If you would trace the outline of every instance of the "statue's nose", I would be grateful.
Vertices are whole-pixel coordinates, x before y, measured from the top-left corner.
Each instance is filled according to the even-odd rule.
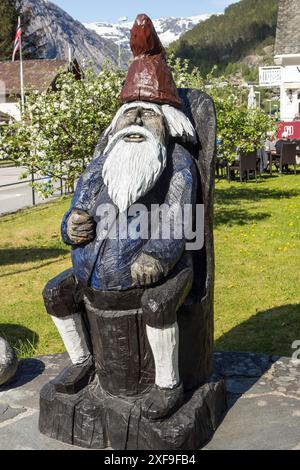
[[[141,112],[139,111],[138,110],[135,117],[135,121],[134,121],[136,125],[141,126],[143,126],[143,120],[142,122]]]

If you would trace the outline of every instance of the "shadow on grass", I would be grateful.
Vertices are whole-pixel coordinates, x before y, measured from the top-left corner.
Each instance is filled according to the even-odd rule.
[[[262,189],[258,187],[260,186],[249,187],[246,183],[238,187],[229,185],[225,188],[216,188],[215,195],[215,202],[219,204],[232,204],[232,202],[247,201],[259,201],[267,199],[272,199],[276,200],[281,199],[289,199],[300,196],[300,190],[296,190],[292,189],[290,190],[266,189]]]
[[[215,341],[215,350],[238,351],[265,353],[271,355],[292,356],[294,351],[292,348],[293,342],[300,339],[300,304],[288,304],[257,313],[248,320],[235,327],[231,330]]]
[[[15,348],[18,357],[30,356],[34,355],[39,342],[39,337],[37,333],[21,325],[11,324],[0,324],[0,337],[1,337],[8,341],[11,346]]]
[[[66,255],[70,252],[66,249],[60,248],[23,248],[4,248],[0,249],[0,266],[22,264],[30,262],[45,261],[52,259],[55,259],[63,255]]]
[[[264,212],[253,211],[253,205],[250,210],[245,209],[245,202],[258,203],[270,199],[276,200],[296,198],[300,196],[300,190],[290,189],[292,190],[259,188],[259,185],[251,186],[245,183],[238,186],[233,186],[229,185],[223,188],[216,188],[215,195],[215,217],[214,222],[216,227],[220,225],[245,225],[264,220],[272,216],[270,213]]]
[[[235,225],[245,225],[264,220],[272,216],[270,213],[262,212],[258,212],[254,213],[250,211],[244,209],[234,208],[226,208],[223,206],[215,209],[214,219],[214,223],[215,227],[222,225],[226,225],[230,226]]]
[[[20,360],[19,363],[16,375],[6,384],[0,387],[1,391],[17,388],[30,382],[43,373],[45,366],[42,361],[35,359],[21,359],[26,356],[29,357],[35,355],[37,346],[39,341],[39,337],[37,333],[21,325],[7,324],[0,324],[0,337],[4,338],[15,350]]]

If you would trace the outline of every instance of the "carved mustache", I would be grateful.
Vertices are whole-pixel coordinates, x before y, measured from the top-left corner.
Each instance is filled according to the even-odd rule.
[[[136,125],[133,125],[128,127],[121,130],[112,136],[109,140],[109,142],[105,150],[105,154],[109,152],[116,143],[121,140],[125,140],[127,142],[134,143],[138,143],[146,141],[149,141],[156,145],[159,143],[157,137],[151,132],[147,129]]]

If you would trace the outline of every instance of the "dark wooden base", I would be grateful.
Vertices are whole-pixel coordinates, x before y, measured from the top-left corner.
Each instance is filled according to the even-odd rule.
[[[69,444],[92,449],[104,449],[110,447],[116,450],[197,450],[210,440],[221,421],[227,405],[224,381],[215,381],[208,383],[186,396],[185,404],[171,417],[162,421],[150,421],[141,416],[141,404],[143,399],[126,399],[109,396],[95,383],[91,385],[78,394],[73,396],[60,394],[56,392],[52,383],[47,384],[41,392],[40,405],[40,416],[39,427],[41,432],[49,437]]]

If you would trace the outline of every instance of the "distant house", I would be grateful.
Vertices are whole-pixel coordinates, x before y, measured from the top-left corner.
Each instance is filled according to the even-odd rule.
[[[300,30],[299,26],[300,22],[300,11],[299,0],[279,0],[278,17],[277,25],[274,62],[277,65],[268,67],[260,67],[260,86],[270,88],[280,88],[280,120],[286,122],[291,122],[299,116],[300,110]],[[290,128],[289,132],[292,137],[291,129]]]
[[[281,72],[282,79],[281,82],[281,119],[284,121],[292,120],[296,115],[300,113],[300,27],[300,9],[299,0],[280,0],[279,7],[277,28],[275,50],[275,63],[282,67]]]
[[[0,125],[8,124],[12,118],[11,116],[7,114],[0,111]]]
[[[71,66],[67,60],[58,60],[29,60],[23,62],[24,74],[24,83],[25,91],[31,89],[42,92],[51,89],[55,91],[55,84],[59,75],[67,71],[72,71],[79,80],[82,75],[78,63],[74,60]],[[15,119],[20,119],[20,65],[19,61],[13,62],[0,62],[0,112],[10,116]],[[0,123],[1,121],[1,114],[0,115]]]

